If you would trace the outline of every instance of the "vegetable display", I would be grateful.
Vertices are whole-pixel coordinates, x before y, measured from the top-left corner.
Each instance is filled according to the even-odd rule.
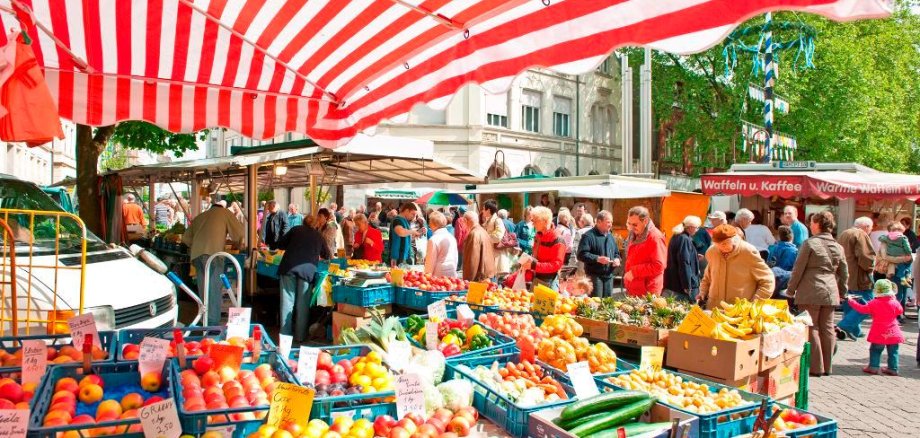
[[[598,301],[580,303],[575,314],[585,318],[634,326],[661,329],[672,329],[677,327],[683,320],[689,311],[691,305],[671,298],[665,298],[648,295],[644,297],[628,297],[622,300],[615,300],[611,298],[605,298]]]
[[[348,415],[337,416],[331,423],[318,419],[311,420],[304,429],[295,423],[284,424],[280,427],[262,425],[256,432],[249,434],[247,438],[271,438],[275,437],[296,438],[370,438],[374,437],[397,438],[421,437],[438,438],[453,438],[469,436],[478,419],[478,412],[471,407],[467,406],[456,410],[439,409],[426,419],[419,415],[411,413],[398,420],[388,415],[378,416],[372,420],[363,418],[356,419]]]
[[[721,300],[720,307],[711,310],[710,317],[717,323],[710,336],[716,339],[732,341],[763,333],[774,333],[793,323],[793,317],[787,307],[781,307],[773,304],[768,300],[756,300],[752,302],[742,298],[737,300],[732,305]]]
[[[538,365],[527,361],[517,363],[509,362],[502,366],[496,362],[490,367],[480,365],[473,369],[461,364],[458,368],[477,379],[478,381],[522,407],[535,406],[569,398],[561,384]]]
[[[580,400],[566,407],[553,422],[559,427],[576,436],[581,437],[610,436],[616,438],[618,429],[622,427],[626,428],[627,435],[645,433],[656,430],[669,428],[671,423],[636,423],[635,418],[639,417],[648,411],[655,402],[655,398],[646,393],[639,391],[615,391]]]
[[[342,330],[341,337],[341,343],[347,345],[356,345],[360,344],[367,345],[383,357],[389,349],[390,343],[394,341],[403,341],[407,340],[406,333],[398,317],[393,316],[385,318],[376,308],[369,308],[368,310],[372,315],[368,324],[359,328],[346,328]]]
[[[490,347],[493,345],[493,341],[482,326],[454,319],[446,319],[438,322],[438,337],[439,341],[437,349],[446,357],[455,356],[464,353]],[[406,329],[413,340],[422,345],[426,345],[427,337],[426,321],[417,315],[413,315],[406,319]]]
[[[702,414],[709,414],[751,403],[743,399],[737,389],[722,388],[715,392],[706,384],[684,379],[683,377],[664,370],[637,370],[611,377],[605,380],[619,387],[629,390],[637,390],[646,392],[656,397],[663,403],[689,411]]]

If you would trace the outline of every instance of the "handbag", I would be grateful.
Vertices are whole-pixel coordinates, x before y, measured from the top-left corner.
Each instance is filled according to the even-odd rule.
[[[496,244],[496,248],[499,249],[518,248],[518,242],[516,234],[513,232],[506,231],[503,236],[500,242]]]

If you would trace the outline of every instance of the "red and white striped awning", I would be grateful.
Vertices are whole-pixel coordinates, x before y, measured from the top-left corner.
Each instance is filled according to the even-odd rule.
[[[700,51],[720,42],[739,22],[769,10],[799,10],[841,20],[888,16],[893,6],[885,0],[341,0],[0,0],[0,18],[4,31],[21,27],[37,42],[32,44],[63,117],[85,125],[102,126],[129,119],[149,121],[173,132],[190,132],[211,127],[226,127],[258,140],[291,131],[304,133],[323,146],[335,147],[386,119],[399,120],[417,103],[426,102],[435,108],[445,106],[459,86],[476,81],[492,93],[506,90],[514,76],[531,66],[545,66],[569,75],[589,72],[617,47],[642,45],[679,54]]]

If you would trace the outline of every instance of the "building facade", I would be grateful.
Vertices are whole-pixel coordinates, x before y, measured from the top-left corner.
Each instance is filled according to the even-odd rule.
[[[75,126],[72,122],[62,120],[63,139],[56,139],[49,143],[34,147],[29,147],[23,143],[10,143],[0,142],[0,173],[4,173],[41,185],[48,185],[69,178],[76,178],[76,153]]]

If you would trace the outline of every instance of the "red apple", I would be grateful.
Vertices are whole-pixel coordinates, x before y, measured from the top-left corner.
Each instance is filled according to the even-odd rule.
[[[195,360],[192,365],[195,372],[199,375],[203,375],[212,369],[214,362],[209,356],[202,356]]]
[[[388,415],[384,415],[376,418],[374,422],[374,431],[376,436],[385,437],[389,435],[391,430],[398,422],[392,417]]]
[[[467,418],[464,416],[457,416],[452,419],[448,425],[448,430],[457,434],[458,436],[463,437],[468,436],[470,431],[471,425]]]

